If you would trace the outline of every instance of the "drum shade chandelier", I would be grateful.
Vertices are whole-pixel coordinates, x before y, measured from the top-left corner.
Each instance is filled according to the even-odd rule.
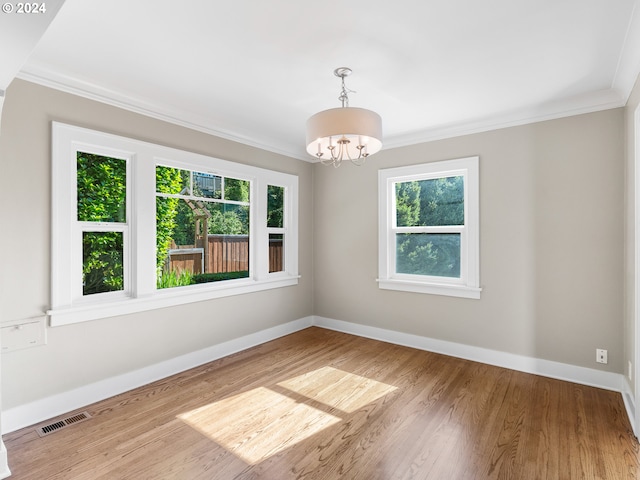
[[[370,110],[359,108],[349,107],[348,92],[355,93],[345,87],[345,78],[351,74],[352,69],[345,67],[335,69],[333,74],[341,79],[342,87],[339,99],[343,105],[339,108],[334,108],[319,112],[308,119],[306,136],[307,152],[311,155],[316,157],[325,165],[332,165],[337,168],[344,161],[348,160],[358,166],[363,164],[367,157],[378,152],[382,146],[382,120],[378,114]]]

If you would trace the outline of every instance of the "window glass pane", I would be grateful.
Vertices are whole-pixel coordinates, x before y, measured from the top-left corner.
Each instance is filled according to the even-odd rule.
[[[156,265],[158,276],[162,271],[169,254],[169,250],[176,247],[176,241],[178,226],[178,220],[180,220],[180,226],[183,227],[185,219],[184,216],[191,212],[185,212],[185,208],[179,208],[183,205],[186,205],[183,200],[176,198],[156,197]],[[193,241],[193,232],[188,232],[192,235],[187,234],[180,237],[182,241],[180,244],[188,244],[187,238]],[[178,210],[181,209],[181,218],[178,217]]]
[[[206,198],[217,199],[222,199],[222,194],[221,186],[222,184],[222,177],[211,174],[199,172],[193,172],[193,187],[194,191],[192,195]]]
[[[398,227],[464,225],[464,189],[463,176],[455,176],[426,180],[396,183],[396,218]]]
[[[269,234],[269,272],[280,272],[284,270],[283,254],[284,250],[284,234]]]
[[[126,222],[126,160],[81,152],[77,152],[77,212],[79,221],[108,222]]]
[[[282,228],[283,226],[284,198],[284,187],[269,185],[268,184],[267,227]]]
[[[123,261],[123,232],[83,232],[83,295],[88,295],[113,291],[120,291],[124,289]]]
[[[209,273],[213,274],[210,278],[205,275],[202,279],[198,279],[198,283],[228,279],[245,277],[249,276],[249,235],[232,235],[212,234],[209,238]],[[229,273],[234,275],[224,275]]]
[[[398,273],[460,278],[460,233],[435,234],[419,233],[417,234],[396,234],[396,272]]]
[[[224,199],[227,200],[243,202],[249,202],[250,192],[250,182],[248,181],[230,178],[225,177],[224,182],[225,182],[224,193],[225,191]]]
[[[190,195],[190,184],[189,171],[163,166],[156,166],[156,192],[161,193]]]
[[[211,216],[210,221],[209,232],[215,234],[236,235],[241,234],[248,235],[249,231],[249,206],[219,203],[209,204],[209,211]]]
[[[246,277],[249,275],[249,206],[236,205],[198,200],[156,197],[157,277],[157,288],[165,288]]]

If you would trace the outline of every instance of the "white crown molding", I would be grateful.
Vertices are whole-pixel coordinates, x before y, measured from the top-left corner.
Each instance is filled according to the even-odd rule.
[[[206,124],[206,120],[190,115],[183,111],[167,109],[132,96],[128,95],[68,76],[59,73],[44,67],[28,64],[17,74],[17,78],[70,94],[102,103],[166,122],[225,139],[278,154],[306,161],[314,160],[295,152],[280,148],[274,145],[263,143],[239,134],[214,126]]]
[[[541,105],[534,107],[463,123],[459,123],[430,129],[405,135],[400,135],[384,140],[384,149],[396,148],[450,138],[546,121],[622,107],[627,102],[616,90],[608,89]]]
[[[472,134],[604,110],[624,106],[635,82],[634,71],[637,78],[637,68],[633,68],[633,60],[640,57],[640,40],[626,43],[624,55],[624,62],[621,60],[616,78],[616,88],[595,92],[534,107],[467,122],[447,125],[410,133],[386,137],[383,142],[383,150],[401,147]],[[317,159],[306,154],[301,142],[300,149],[284,148],[276,145],[258,141],[207,123],[206,119],[198,118],[183,111],[166,109],[134,97],[64,75],[44,67],[30,64],[18,73],[17,77],[30,82],[92,100],[194,130],[310,163],[318,163]],[[630,29],[626,40],[632,39],[630,32],[635,31]]]
[[[612,86],[614,90],[618,91],[626,104],[628,99],[640,73],[640,10],[637,1],[633,8],[626,34],[623,47],[621,51]]]

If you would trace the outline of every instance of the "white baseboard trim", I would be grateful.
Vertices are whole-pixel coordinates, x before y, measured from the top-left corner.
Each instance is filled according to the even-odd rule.
[[[622,396],[627,414],[629,418],[632,428],[634,434],[638,439],[638,434],[637,427],[635,419],[636,419],[635,396],[633,390],[627,377],[623,375],[623,381]]]
[[[12,474],[9,468],[8,463],[7,451],[3,441],[0,438],[0,479],[8,478]]]
[[[619,392],[623,391],[623,375],[541,359],[451,342],[369,326],[322,317],[314,316],[314,325],[320,327],[395,344],[492,365],[538,375]]]
[[[23,405],[2,411],[1,423],[3,433],[8,433],[72,411],[169,376],[312,326],[333,330],[391,343],[543,376],[620,392],[631,423],[635,427],[635,403],[631,388],[623,375],[619,374],[508,353],[415,335],[318,316],[309,316],[174,358],[157,364],[87,385]],[[0,445],[0,480],[2,477],[2,451]]]
[[[157,364],[100,381],[3,411],[1,419],[2,433],[8,433],[78,409],[96,402],[184,371],[212,361],[312,326],[314,318],[309,316],[206,348],[164,361]]]

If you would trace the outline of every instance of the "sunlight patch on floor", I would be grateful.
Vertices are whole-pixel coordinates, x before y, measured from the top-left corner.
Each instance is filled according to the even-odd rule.
[[[278,385],[334,408],[351,413],[387,394],[398,388],[378,381],[327,366],[277,384]]]
[[[339,423],[341,419],[334,416],[263,387],[255,389],[205,406],[177,416],[182,420],[242,459],[247,463],[253,465],[309,437],[327,427]]]
[[[237,456],[250,465],[254,465],[275,454],[343,420],[336,415],[353,412],[397,389],[391,385],[330,367],[324,367],[276,384],[280,389],[290,391],[292,395],[277,392],[265,387],[260,387],[204,406],[176,416],[181,420]],[[315,401],[315,406],[308,405]]]

